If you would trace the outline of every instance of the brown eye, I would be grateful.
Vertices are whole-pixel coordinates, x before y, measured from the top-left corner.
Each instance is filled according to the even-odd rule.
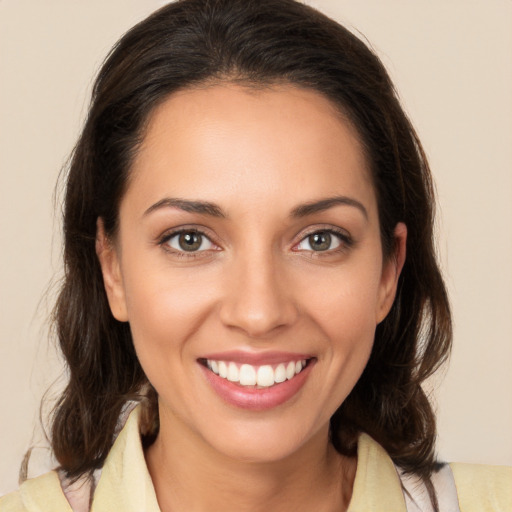
[[[202,243],[202,236],[195,232],[190,232],[188,233],[183,233],[179,235],[178,242],[181,249],[185,251],[195,251],[199,249]]]
[[[344,243],[349,245],[349,241],[344,239],[343,235],[326,230],[321,230],[312,233],[304,238],[296,247],[296,250],[303,251],[322,252],[331,251],[338,248]]]
[[[183,231],[175,234],[168,239],[167,244],[173,249],[180,252],[197,252],[211,249],[213,246],[212,242],[204,235],[196,231]]]
[[[331,244],[332,238],[330,233],[326,232],[318,232],[309,236],[308,239],[310,247],[315,251],[325,251],[331,248]]]

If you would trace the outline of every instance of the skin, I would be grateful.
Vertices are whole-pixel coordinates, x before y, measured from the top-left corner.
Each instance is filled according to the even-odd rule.
[[[133,165],[129,186],[120,206],[120,229],[114,241],[106,238],[99,218],[97,246],[112,314],[119,320],[130,322],[136,351],[147,376],[159,394],[160,434],[145,455],[162,510],[305,511],[339,511],[348,508],[357,461],[340,456],[328,441],[329,419],[359,379],[370,355],[376,326],[390,310],[405,257],[406,228],[402,223],[395,228],[396,254],[383,260],[375,191],[357,133],[326,98],[315,92],[287,85],[257,90],[227,83],[177,92],[160,105],[152,115],[144,139]],[[260,353],[271,350],[310,354],[315,361],[301,390],[284,404],[262,411],[245,410],[226,402],[211,388],[197,359],[209,353],[231,350]],[[175,228],[203,230],[204,234],[202,249],[192,253],[181,250],[176,236],[169,238]],[[160,204],[166,198],[210,202],[222,209],[223,217]],[[336,196],[348,198],[355,204],[338,204],[301,216],[291,215],[299,206]],[[335,230],[328,250],[313,251],[308,235],[323,230]]]

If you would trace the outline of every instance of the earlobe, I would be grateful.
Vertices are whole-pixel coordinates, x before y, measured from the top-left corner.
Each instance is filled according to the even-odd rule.
[[[104,284],[112,315],[118,320],[123,322],[128,321],[124,287],[120,265],[118,251],[111,240],[107,236],[104,228],[103,219],[97,218],[96,243],[96,253],[99,260],[102,271]]]
[[[405,224],[401,222],[396,225],[394,232],[394,252],[384,263],[381,277],[379,302],[377,310],[377,323],[380,323],[386,317],[390,310],[394,301],[400,275],[405,262],[406,256],[407,228]]]

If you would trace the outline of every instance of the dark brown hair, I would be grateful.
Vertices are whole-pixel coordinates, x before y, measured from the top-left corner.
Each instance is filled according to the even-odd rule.
[[[367,366],[352,392],[331,419],[331,441],[340,453],[355,454],[358,433],[366,432],[379,442],[399,466],[422,477],[431,490],[429,478],[435,467],[435,416],[421,385],[447,357],[451,342],[451,319],[446,293],[436,260],[433,242],[433,189],[428,164],[415,131],[400,106],[395,90],[384,68],[373,52],[351,32],[312,8],[291,0],[183,0],[167,5],[131,29],[116,45],[104,64],[95,83],[88,118],[70,161],[64,209],[65,278],[55,311],[57,334],[69,371],[69,382],[54,411],[51,441],[56,458],[69,477],[78,476],[101,466],[112,444],[113,435],[122,406],[130,399],[145,397],[147,420],[144,434],[155,437],[158,427],[156,397],[136,357],[128,324],[116,321],[110,313],[95,248],[96,222],[101,216],[108,236],[116,236],[119,204],[127,185],[131,162],[144,135],[144,128],[154,108],[176,90],[208,82],[234,81],[250,85],[288,83],[315,90],[330,99],[353,123],[367,152],[377,196],[382,243],[386,258],[394,255],[393,229],[399,221],[408,226],[407,258],[400,278],[396,300],[387,318],[377,326],[375,344]]]

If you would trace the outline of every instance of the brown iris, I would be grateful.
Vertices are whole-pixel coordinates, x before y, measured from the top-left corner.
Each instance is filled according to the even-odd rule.
[[[181,249],[188,252],[195,251],[199,249],[202,243],[202,235],[196,232],[184,232],[179,235],[178,243]]]
[[[314,251],[325,251],[329,249],[331,245],[331,234],[325,231],[321,231],[323,232],[318,232],[313,234],[308,237],[309,244]]]

